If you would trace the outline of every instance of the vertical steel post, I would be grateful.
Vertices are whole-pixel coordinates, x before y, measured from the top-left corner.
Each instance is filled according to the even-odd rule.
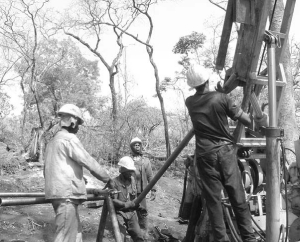
[[[277,40],[275,36],[270,33],[271,32],[266,31],[265,38],[265,42],[267,43],[268,51],[268,89],[269,111],[269,126],[266,130],[266,156],[267,160],[266,181],[266,241],[271,242],[278,241],[280,233],[280,167],[279,144],[278,139],[273,131],[277,129],[276,90],[276,72],[275,49]]]

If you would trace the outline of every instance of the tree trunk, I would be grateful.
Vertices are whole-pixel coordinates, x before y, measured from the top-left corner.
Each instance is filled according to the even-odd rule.
[[[113,122],[115,122],[117,117],[118,112],[117,109],[117,96],[115,88],[114,78],[114,74],[112,72],[114,71],[109,71],[109,76],[110,74],[109,81],[109,86],[111,91],[112,101],[112,111],[111,113]]]
[[[289,45],[288,43],[285,50],[283,50],[283,55],[282,62],[284,69],[287,81],[285,90],[282,95],[282,103],[280,109],[278,124],[280,128],[284,129],[284,147],[294,150],[294,141],[298,139],[299,136],[296,122],[295,107],[294,93],[293,84],[293,79],[291,66]],[[280,32],[281,25],[284,9],[283,0],[277,0],[276,6],[271,26],[271,30],[274,31]],[[287,160],[288,164],[295,162],[295,155],[287,150],[286,150]],[[272,0],[271,4],[272,10],[276,0]]]
[[[164,123],[165,138],[166,144],[166,158],[167,158],[171,155],[171,151],[169,135],[169,131],[167,116],[165,110],[164,101],[159,88],[159,80],[157,68],[153,61],[152,57],[150,57],[150,61],[153,66],[155,71],[156,85],[156,92],[158,96],[158,98],[160,102],[161,110]]]

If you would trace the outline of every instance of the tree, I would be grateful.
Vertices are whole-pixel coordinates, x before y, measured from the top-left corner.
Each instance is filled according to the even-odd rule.
[[[182,58],[181,62],[178,63],[184,66],[185,68],[190,65],[190,55],[194,55],[197,63],[200,64],[201,60],[200,59],[200,55],[199,50],[202,48],[205,41],[206,37],[204,34],[193,31],[190,35],[185,36],[181,37],[177,43],[175,45],[173,49],[173,53],[178,54],[180,54],[185,55]]]
[[[130,153],[129,144],[131,139],[137,136],[143,140],[146,145],[152,144],[154,139],[156,139],[155,131],[162,126],[162,120],[159,109],[149,107],[144,99],[135,99],[128,102],[127,104],[120,106],[120,110],[118,118],[115,124],[118,131],[118,135],[116,138],[112,135],[114,131],[112,127],[112,120],[108,117],[109,110],[105,109],[92,116],[92,119],[87,121],[80,134],[79,134],[83,143],[87,145],[89,150],[98,160],[103,159],[115,162],[123,155]],[[113,141],[115,143],[112,148]]]
[[[138,15],[136,11],[131,11],[128,7],[128,1],[115,1],[109,0],[105,1],[89,0],[79,0],[76,9],[76,14],[70,15],[67,24],[63,24],[64,32],[76,40],[84,46],[100,60],[107,70],[109,75],[109,85],[111,93],[112,103],[112,119],[116,121],[118,114],[118,98],[115,85],[115,77],[119,71],[118,67],[120,59],[122,55],[124,47],[123,40],[123,32],[118,29],[127,30],[135,20]],[[106,48],[101,48],[103,39],[108,36],[115,39],[116,47],[110,50],[109,55],[105,56]],[[113,50],[115,52],[115,56],[109,64]]]
[[[158,72],[158,69],[153,57],[154,49],[152,45],[150,43],[152,37],[153,29],[154,28],[152,19],[149,13],[149,9],[151,5],[156,3],[158,1],[154,0],[150,0],[142,1],[139,2],[135,0],[132,0],[133,6],[133,7],[136,11],[144,16],[148,20],[149,26],[147,38],[145,41],[142,40],[136,36],[131,35],[133,34],[128,34],[141,44],[145,45],[149,58],[149,60],[154,70],[154,74],[156,82],[155,89],[156,87],[156,93],[159,100],[163,119],[164,123],[164,128],[166,147],[166,155],[168,158],[171,154],[171,148],[170,143],[168,122],[164,104],[164,100],[162,95],[161,93],[160,84],[160,80]]]
[[[12,108],[12,105],[9,103],[9,99],[8,95],[0,91],[0,120],[7,116],[10,112]]]
[[[0,14],[1,22],[0,26],[1,46],[5,53],[11,53],[6,55],[5,55],[8,66],[2,74],[2,79],[6,77],[9,70],[14,67],[16,72],[18,72],[21,86],[23,91],[25,90],[24,83],[27,77],[27,84],[34,97],[39,120],[40,131],[44,129],[44,122],[37,96],[36,84],[39,77],[37,73],[37,63],[36,65],[37,52],[39,45],[39,39],[41,30],[44,26],[45,15],[43,11],[45,6],[50,0],[39,1],[11,0],[0,5]],[[27,110],[24,105],[24,122],[25,124]],[[41,142],[40,147],[40,151],[43,150]]]
[[[282,62],[287,82],[285,90],[283,94],[281,107],[279,117],[278,126],[284,129],[284,146],[286,147],[287,159],[289,165],[296,162],[294,154],[287,149],[294,150],[294,141],[299,139],[299,135],[296,120],[295,112],[294,87],[294,80],[291,65],[291,55],[289,47],[289,43],[284,51],[283,49],[283,55]],[[282,0],[278,1],[272,0],[270,12],[271,17],[273,8],[275,8],[270,30],[276,31],[280,32],[284,8],[284,4]],[[293,72],[298,76],[297,75],[297,71]]]
[[[109,78],[109,86],[111,94],[112,107],[111,112],[114,142],[112,142],[113,146],[117,145],[118,134],[117,125],[119,112],[118,109],[119,100],[115,85],[115,77],[119,71],[119,63],[124,49],[123,38],[124,31],[128,30],[139,14],[138,12],[129,7],[128,8],[129,1],[118,1],[108,0],[104,1],[90,0],[79,0],[75,10],[73,15],[70,14],[66,24],[61,24],[65,34],[72,37],[85,47],[100,60],[107,70]],[[110,49],[109,54],[106,54],[107,49],[101,45],[105,37],[113,38],[116,44],[115,47]],[[111,62],[109,63],[111,56],[114,56]],[[116,151],[113,154],[117,153],[117,147],[115,147]],[[112,42],[110,38],[110,45]]]

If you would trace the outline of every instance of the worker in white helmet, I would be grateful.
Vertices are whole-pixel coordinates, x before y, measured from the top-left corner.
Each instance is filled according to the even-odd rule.
[[[132,139],[130,143],[130,147],[132,152],[131,156],[137,169],[135,171],[135,177],[137,185],[137,196],[139,196],[146,187],[153,177],[153,172],[150,161],[147,157],[143,156],[142,147],[142,140],[137,137],[136,137]],[[141,210],[137,211],[138,218],[139,220],[139,224],[144,233],[144,237],[147,239],[149,235],[148,232],[148,213],[146,199],[145,197],[140,203],[143,208],[145,208],[145,210]],[[156,186],[155,186],[151,189],[151,193],[150,200],[154,200],[156,197]]]
[[[196,93],[186,99],[186,105],[194,128],[196,140],[196,163],[202,183],[202,193],[206,201],[208,211],[212,227],[211,226],[215,242],[224,241],[230,241],[226,233],[226,228],[223,217],[223,211],[221,203],[221,190],[225,188],[235,214],[236,222],[243,242],[251,242],[256,241],[253,231],[250,212],[245,198],[245,194],[240,172],[238,167],[237,158],[232,135],[229,132],[228,117],[235,121],[238,120],[247,127],[251,124],[250,117],[241,108],[237,107],[231,99],[225,94],[219,91],[214,90],[217,83],[215,76],[211,80],[212,74],[207,69],[199,65],[192,65],[187,72],[187,84],[192,88],[196,88]]]
[[[123,236],[125,236],[126,230],[134,242],[144,241],[142,232],[139,225],[136,210],[142,210],[142,207],[134,203],[134,199],[136,199],[137,195],[136,184],[133,175],[135,172],[136,168],[133,161],[131,157],[125,156],[120,159],[118,163],[120,175],[113,179],[112,187],[120,193],[113,195],[113,202],[115,207],[120,230]]]
[[[60,119],[60,128],[53,138],[51,139],[46,148],[45,157],[44,175],[45,179],[45,198],[51,200],[55,213],[55,224],[56,226],[54,238],[54,242],[81,242],[82,238],[80,221],[78,211],[78,205],[87,199],[85,183],[83,176],[83,167],[90,171],[93,176],[111,187],[111,180],[106,170],[100,166],[98,162],[88,154],[79,140],[75,135],[79,129],[79,125],[84,123],[81,111],[76,105],[70,104],[64,104],[58,112]]]

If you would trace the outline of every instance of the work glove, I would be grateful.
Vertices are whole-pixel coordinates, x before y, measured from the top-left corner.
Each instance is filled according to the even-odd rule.
[[[256,118],[258,117],[254,116],[255,127],[258,129],[262,127],[267,127],[269,124],[269,118],[267,114],[265,113],[262,114],[264,115],[260,118]]]
[[[114,183],[112,179],[109,179],[105,186],[104,186],[103,190],[107,189],[105,188],[112,189],[114,188]]]
[[[124,208],[125,209],[134,209],[138,208],[139,204],[136,205],[134,202],[135,201],[127,201],[126,203],[125,201]]]
[[[151,191],[150,200],[151,201],[155,200],[156,196],[156,190],[152,189]]]

